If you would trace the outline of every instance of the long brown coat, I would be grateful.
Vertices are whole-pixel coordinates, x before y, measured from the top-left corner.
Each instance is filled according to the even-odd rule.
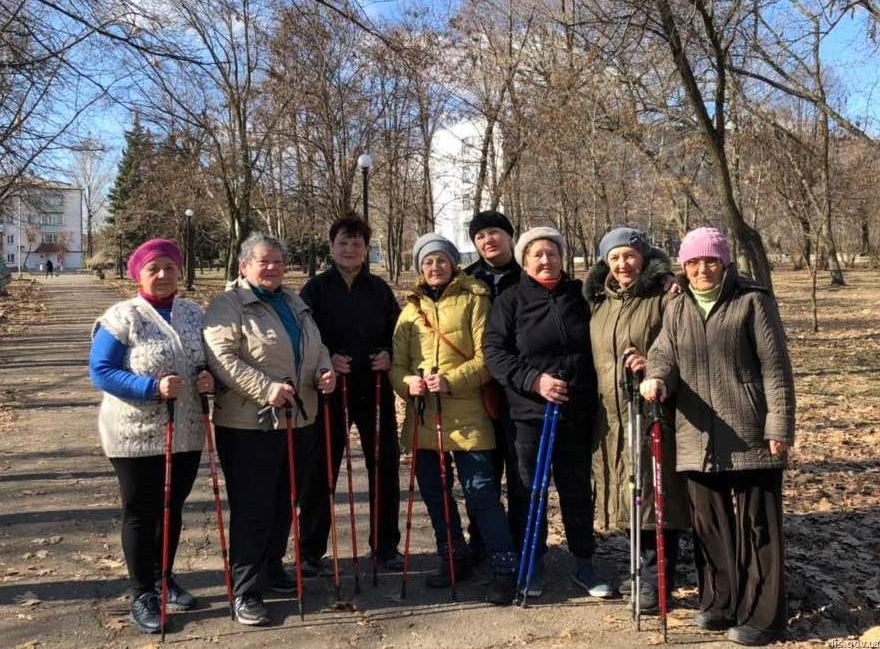
[[[591,307],[590,334],[593,358],[598,379],[599,406],[594,430],[592,464],[595,493],[595,529],[605,531],[615,531],[630,527],[630,496],[631,453],[627,431],[628,401],[626,393],[621,384],[624,377],[622,358],[626,348],[634,347],[644,355],[661,329],[663,312],[670,298],[664,291],[664,282],[670,271],[669,259],[659,250],[653,249],[645,255],[645,266],[636,283],[626,290],[621,290],[610,274],[608,265],[602,260],[592,267],[585,282],[585,294]],[[662,420],[664,431],[662,449],[666,529],[685,529],[689,526],[686,486],[682,477],[675,472],[675,449],[671,410],[664,409]],[[654,529],[654,517],[651,448],[646,432],[649,420],[645,415],[641,449],[642,513],[642,529]]]
[[[774,299],[765,289],[739,276],[732,265],[725,273],[719,298],[704,321],[689,290],[674,300],[665,311],[662,331],[649,351],[646,377],[662,379],[676,403],[677,471],[715,472],[781,468],[786,464],[786,454],[769,455],[768,440],[775,440],[793,445],[795,429],[795,401],[793,375],[784,332]]]

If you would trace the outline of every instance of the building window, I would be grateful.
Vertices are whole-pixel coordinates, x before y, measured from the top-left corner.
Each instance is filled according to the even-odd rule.
[[[472,198],[469,196],[463,196],[462,199],[462,208],[463,212],[467,213],[471,213],[472,209]]]
[[[40,219],[41,225],[63,225],[63,214],[57,213],[53,213],[51,214],[43,214]]]
[[[15,254],[13,253],[8,253],[7,255],[7,259],[6,259],[8,263],[14,263],[15,261]]]
[[[49,244],[54,244],[58,243],[58,233],[42,233],[42,242]]]
[[[11,235],[7,235],[6,242],[8,244],[14,244],[14,235],[10,234]]]

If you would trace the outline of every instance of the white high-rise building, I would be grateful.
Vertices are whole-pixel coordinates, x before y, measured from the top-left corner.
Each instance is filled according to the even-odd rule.
[[[34,178],[24,178],[18,185],[0,204],[0,252],[7,267],[19,268],[20,263],[23,270],[39,271],[49,259],[57,269],[80,269],[83,264],[83,221],[82,190],[70,184]]]
[[[437,131],[433,139],[431,157],[432,186],[435,215],[435,231],[452,241],[462,254],[464,260],[473,260],[477,254],[469,235],[469,226],[474,214],[483,209],[487,209],[489,192],[484,188],[482,205],[476,210],[473,203],[478,175],[480,155],[485,129],[485,122],[481,119],[461,122]],[[496,151],[500,150],[500,144],[495,142]]]

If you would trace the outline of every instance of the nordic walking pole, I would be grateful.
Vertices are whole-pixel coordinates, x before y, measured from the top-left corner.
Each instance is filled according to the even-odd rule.
[[[300,539],[300,531],[297,508],[297,495],[293,425],[293,408],[289,402],[285,402],[284,409],[286,425],[287,447],[289,474],[292,526],[291,526],[294,545],[298,608],[301,620],[304,620],[303,603],[303,580],[301,563],[302,561]],[[301,413],[303,412],[302,401],[295,392],[295,397]],[[292,386],[292,381],[288,378],[285,382]]]
[[[455,574],[454,553],[451,526],[451,506],[448,488],[448,481],[443,443],[442,402],[440,392],[435,392],[434,397],[435,411],[434,415],[441,486],[443,493],[443,509],[446,532],[447,550],[451,590],[451,598],[453,602],[457,602],[456,580]],[[434,367],[431,374],[437,374],[440,367]]]
[[[641,465],[642,433],[643,424],[642,411],[643,404],[639,389],[639,377],[627,367],[626,362],[630,354],[624,354],[622,361],[624,368],[624,386],[627,396],[628,420],[628,439],[630,450],[630,469],[629,484],[631,492],[630,513],[630,562],[631,608],[637,631],[640,631],[641,616],[640,597],[642,560],[641,551],[642,485]]]
[[[413,407],[413,425],[411,451],[411,458],[407,508],[404,550],[404,560],[400,595],[401,599],[407,599],[406,591],[409,565],[413,507],[415,487],[416,465],[418,457],[418,436],[420,423],[424,424],[424,397],[414,396],[412,401]],[[424,373],[420,367],[418,371],[420,378]]]
[[[560,404],[553,403],[551,413],[548,435],[544,456],[544,461],[541,470],[541,480],[535,520],[533,526],[528,571],[526,581],[530,582],[533,573],[535,557],[540,540],[540,534],[545,512],[549,485],[550,471],[556,434],[558,427]],[[523,606],[526,606],[526,595],[523,595]]]
[[[515,594],[516,599],[521,597],[523,607],[526,605],[527,593],[531,578],[531,574],[528,569],[530,563],[534,563],[530,560],[535,552],[530,543],[532,536],[532,530],[536,520],[537,504],[546,447],[547,434],[550,424],[552,408],[551,402],[547,402],[544,413],[542,429],[539,441],[539,446],[531,489],[528,513],[523,538],[523,542],[520,557]]]
[[[165,434],[164,457],[165,474],[164,479],[164,492],[162,546],[160,614],[161,641],[164,642],[167,613],[168,584],[170,573],[170,514],[172,487],[172,464],[175,406],[175,399],[169,397],[166,401],[167,413],[167,421]]]
[[[657,556],[657,564],[660,624],[664,643],[667,642],[667,617],[666,566],[664,521],[664,513],[665,501],[662,482],[662,438],[663,434],[661,418],[661,407],[659,402],[655,401],[651,404],[650,411],[651,416],[650,433],[652,449],[652,466]]]
[[[341,602],[341,585],[338,556],[338,546],[335,507],[335,485],[333,477],[332,427],[330,401],[330,395],[325,393],[323,397],[323,405],[326,461],[328,496],[328,501],[330,514],[331,546],[333,554],[333,573],[335,598],[337,604]],[[322,368],[319,374],[324,374],[327,370]]]
[[[359,567],[359,559],[357,547],[355,515],[355,509],[350,441],[350,425],[348,395],[348,378],[347,374],[341,374],[341,383],[343,410],[343,423],[345,431],[345,447],[350,523],[354,576],[354,594],[360,594]]]
[[[218,482],[218,476],[215,457],[215,452],[210,415],[209,398],[207,393],[200,394],[202,412],[209,459],[209,465],[221,551],[224,573],[224,577],[231,618],[235,619],[233,604],[233,591],[231,575],[229,565],[225,531]]]
[[[372,584],[375,588],[378,584],[379,539],[380,514],[380,446],[381,414],[382,376],[380,371],[375,371],[375,412],[373,454],[374,463],[373,472],[373,482],[372,525]]]

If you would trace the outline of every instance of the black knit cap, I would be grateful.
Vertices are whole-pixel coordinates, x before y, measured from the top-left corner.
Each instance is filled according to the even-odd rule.
[[[512,238],[513,234],[513,226],[507,217],[501,212],[494,210],[488,210],[478,213],[472,220],[469,227],[469,234],[472,241],[479,231],[486,228],[498,228],[508,233]]]

